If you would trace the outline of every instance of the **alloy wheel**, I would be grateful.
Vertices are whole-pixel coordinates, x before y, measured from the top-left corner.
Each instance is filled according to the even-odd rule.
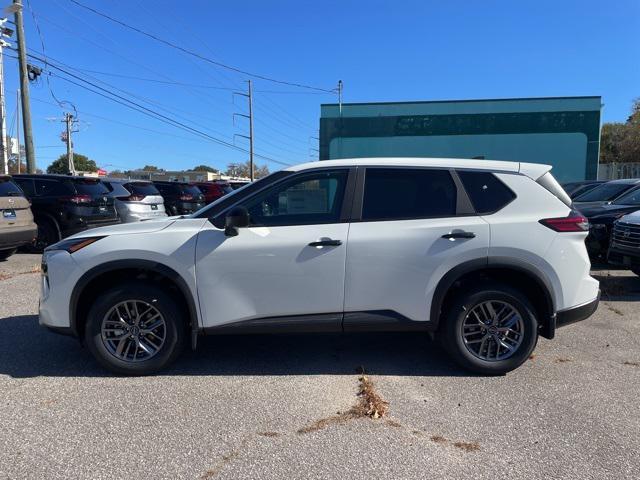
[[[524,340],[524,322],[518,310],[505,301],[491,300],[480,303],[469,310],[462,323],[461,332],[464,345],[471,354],[484,361],[499,361],[504,360],[514,355]]]
[[[110,308],[102,320],[101,329],[101,339],[108,352],[119,360],[129,362],[138,362],[148,360],[156,355],[163,347],[167,334],[167,327],[164,317],[152,304],[139,300],[127,300],[119,303]]]

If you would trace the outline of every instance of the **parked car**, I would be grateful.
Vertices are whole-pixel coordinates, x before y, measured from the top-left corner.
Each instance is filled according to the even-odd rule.
[[[102,179],[102,181],[109,190],[115,201],[115,208],[122,222],[135,222],[143,220],[165,217],[167,216],[164,204],[164,200],[157,189],[152,182],[143,180],[111,179]]]
[[[602,180],[586,180],[586,181],[563,183],[562,186],[566,193],[573,199],[589,191],[606,182]]]
[[[154,181],[153,183],[163,198],[166,211],[170,216],[190,214],[200,209],[206,205],[204,196],[200,190],[195,186],[185,182],[159,181]]]
[[[640,210],[622,217],[614,223],[613,232],[608,253],[608,261],[613,264],[622,266],[629,269],[640,277]]]
[[[114,205],[114,199],[109,194],[107,187],[96,178],[58,175],[20,174],[13,177],[20,186],[32,204],[32,210],[38,229],[37,239],[34,244],[35,250],[40,250],[70,235],[95,227],[120,223]]]
[[[550,173],[550,165],[457,159],[346,159],[303,164],[279,171],[227,196],[190,216],[92,230],[52,245],[44,252],[40,323],[59,332],[80,336],[101,365],[121,374],[147,374],[162,369],[176,359],[189,336],[194,349],[199,334],[219,335],[232,333],[400,331],[430,332],[440,337],[452,357],[463,367],[485,374],[502,374],[519,366],[530,357],[539,335],[553,339],[556,328],[589,317],[598,306],[600,284],[589,275],[590,264],[584,243],[588,226],[586,219],[571,208],[571,200]]]
[[[4,260],[14,253],[18,247],[32,243],[36,237],[37,231],[37,227],[34,221],[29,202],[20,188],[9,175],[0,175],[0,260]]]
[[[613,201],[600,206],[580,208],[580,212],[589,220],[590,226],[590,231],[586,241],[587,249],[591,257],[599,261],[606,261],[610,239],[614,222],[621,217],[626,214],[640,209],[640,185],[636,188],[629,190],[624,194]]]
[[[196,182],[192,184],[199,188],[203,194],[205,199],[205,203],[209,204],[227,194],[233,191],[228,181],[214,181],[212,182]]]
[[[606,182],[593,189],[574,198],[574,205],[579,211],[583,208],[598,206],[613,201],[628,191],[640,185],[640,179],[621,179]]]

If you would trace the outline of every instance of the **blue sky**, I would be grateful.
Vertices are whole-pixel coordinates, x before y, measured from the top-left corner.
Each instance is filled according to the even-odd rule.
[[[625,121],[633,98],[640,96],[640,4],[637,0],[583,1],[379,1],[327,0],[320,2],[294,0],[226,2],[215,0],[133,0],[129,1],[77,0],[100,11],[215,60],[265,76],[332,90],[340,78],[344,80],[344,102],[427,100],[552,96],[599,95],[603,96],[603,121]],[[232,122],[232,112],[246,113],[246,99],[232,96],[232,89],[245,89],[247,76],[204,63],[106,20],[66,0],[29,0],[39,25],[48,57],[79,70],[69,70],[96,84],[120,94],[158,112],[231,144],[235,134],[247,134],[247,124],[241,117]],[[212,142],[123,107],[51,75],[48,82],[57,99],[71,101],[79,112],[79,131],[75,136],[75,150],[91,157],[108,170],[135,168],[149,163],[168,169],[188,168],[203,163],[222,169],[230,162],[246,161],[247,155]],[[336,96],[254,79],[256,152],[284,163],[298,163],[316,156],[319,104],[336,102]],[[55,103],[44,75],[31,87],[33,124],[38,167],[44,168],[65,149],[60,140],[62,109]],[[8,121],[14,118],[17,81],[17,61],[5,58]],[[42,45],[26,0],[24,0],[27,44],[33,52],[42,52]],[[282,165],[257,158],[275,171]],[[235,144],[246,149],[246,139],[235,137]],[[163,84],[148,79],[181,84]]]

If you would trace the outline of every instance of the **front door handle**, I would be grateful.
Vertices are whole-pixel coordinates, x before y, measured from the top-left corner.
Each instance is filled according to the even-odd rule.
[[[331,246],[338,246],[342,245],[342,241],[340,240],[328,239],[324,239],[322,240],[321,240],[309,243],[308,246],[314,247]]]
[[[462,231],[458,231],[442,235],[442,238],[447,239],[468,239],[475,238],[476,234],[472,232]]]

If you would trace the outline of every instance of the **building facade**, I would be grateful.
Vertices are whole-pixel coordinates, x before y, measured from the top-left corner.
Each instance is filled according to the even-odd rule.
[[[364,103],[342,104],[321,104],[320,135],[320,159],[376,157],[419,157],[480,158],[550,164],[554,166],[553,175],[562,182],[597,178],[598,170],[601,96],[569,97],[385,103]]]

